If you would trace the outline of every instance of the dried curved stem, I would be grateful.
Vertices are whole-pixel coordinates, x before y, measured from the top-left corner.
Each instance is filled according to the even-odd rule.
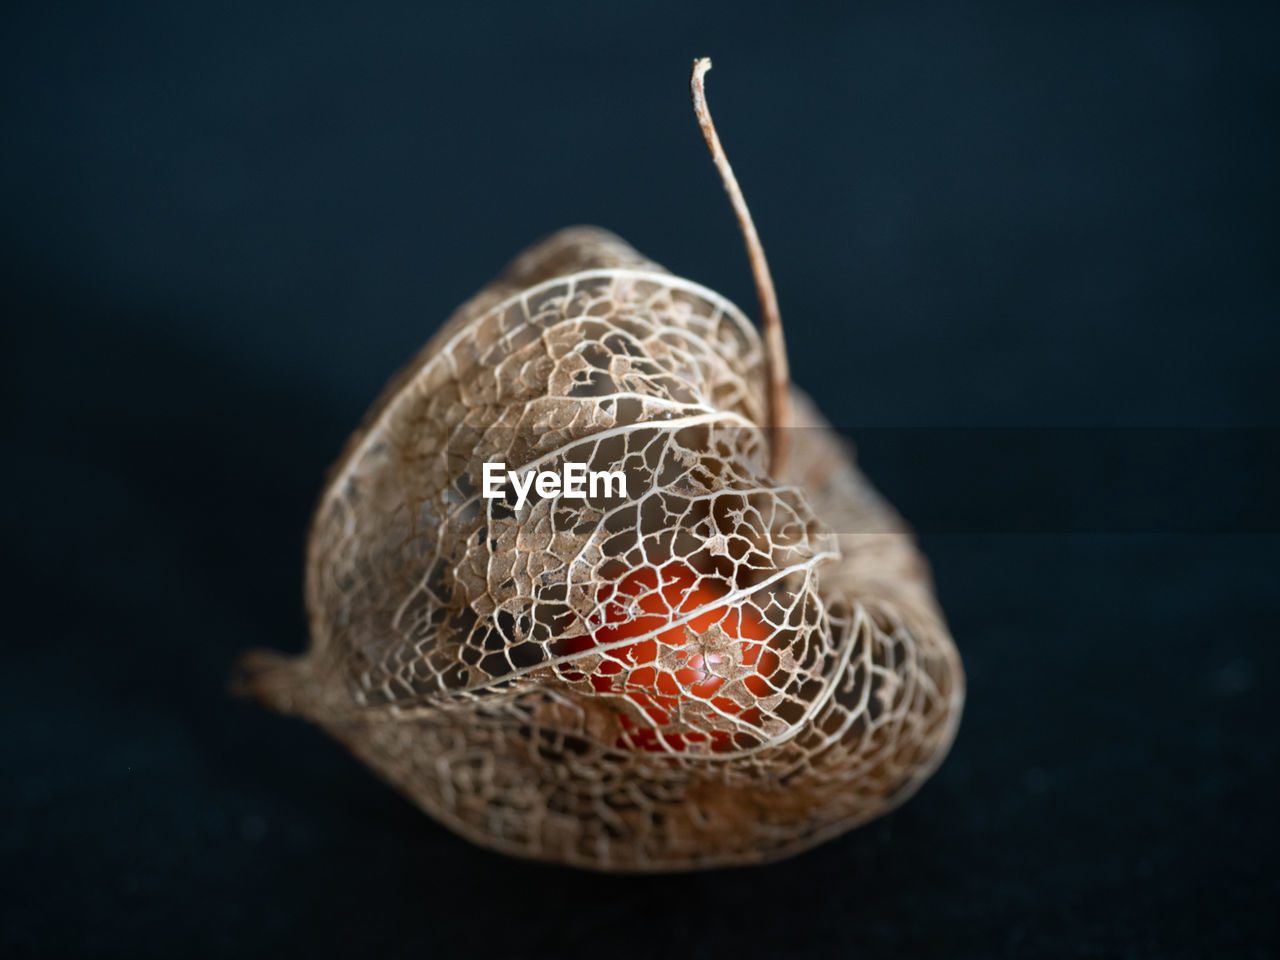
[[[705,91],[705,74],[712,68],[711,59],[703,57],[695,61],[691,74],[690,87],[697,119],[738,221],[743,235],[759,301],[765,350],[767,385],[767,424],[770,433],[771,473],[777,477],[786,463],[788,448],[786,428],[789,423],[789,372],[784,335],[776,293],[765,254],[749,210],[716,131],[707,103]]]

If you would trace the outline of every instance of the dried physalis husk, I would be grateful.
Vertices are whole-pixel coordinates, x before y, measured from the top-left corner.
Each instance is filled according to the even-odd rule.
[[[536,243],[452,317],[386,390],[333,469],[313,521],[305,566],[312,648],[298,660],[252,652],[244,660],[247,688],[267,705],[316,721],[432,816],[474,842],[511,854],[606,870],[674,870],[766,861],[790,854],[884,813],[912,794],[942,760],[955,734],[963,699],[963,673],[910,533],[854,466],[851,453],[802,394],[788,388],[768,269],[702,100],[703,61],[694,76],[695,105],[746,233],[760,287],[768,348],[739,310],[715,292],[670,274],[606,231],[579,226]],[[623,475],[627,496],[602,483],[582,500],[553,495],[484,497],[485,463],[562,474],[566,463]]]

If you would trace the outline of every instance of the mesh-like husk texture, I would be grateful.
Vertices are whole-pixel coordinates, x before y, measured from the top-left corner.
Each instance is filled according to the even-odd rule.
[[[605,870],[671,870],[756,862],[787,855],[880,814],[908,797],[939,763],[954,736],[963,701],[963,673],[911,535],[855,468],[850,454],[801,393],[796,393],[792,453],[782,478],[768,476],[761,339],[737,309],[712,291],[672,276],[605,231],[576,227],[543,240],[457,313],[390,385],[334,469],[313,521],[305,574],[312,647],[301,660],[250,656],[250,685],[265,702],[317,721],[439,821],[476,842],[505,852]],[[532,490],[524,507],[480,496],[486,461],[557,472],[565,461],[625,474],[629,497],[540,498]],[[618,634],[639,617],[644,631]]]

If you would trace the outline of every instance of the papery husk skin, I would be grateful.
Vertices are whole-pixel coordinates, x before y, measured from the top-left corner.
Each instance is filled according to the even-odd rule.
[[[799,391],[794,391],[792,447],[783,477],[768,476],[761,338],[740,311],[717,294],[670,274],[603,229],[580,227],[563,230],[530,248],[453,316],[381,396],[333,470],[314,517],[307,553],[306,594],[312,645],[301,659],[251,652],[244,661],[248,687],[262,702],[318,723],[429,814],[466,838],[504,853],[608,871],[662,871],[757,863],[789,855],[884,813],[909,797],[941,762],[956,732],[964,695],[963,668],[932,593],[929,573],[906,527],[855,467],[851,452]],[[729,711],[690,697],[659,731],[663,736],[728,731],[730,748],[686,740],[682,749],[640,749],[627,737],[656,723],[628,694],[595,690],[588,677],[612,656],[624,682],[635,667],[606,647],[566,654],[602,621],[603,600],[623,572],[677,557],[730,593],[725,602],[769,624],[778,661],[767,697],[748,690],[734,640],[716,625],[700,635],[686,627],[687,650],[661,645],[664,666],[692,650],[721,652]],[[628,474],[628,500],[531,499],[518,514],[508,502],[480,498],[482,463],[501,460],[509,468],[557,469],[567,460]]]

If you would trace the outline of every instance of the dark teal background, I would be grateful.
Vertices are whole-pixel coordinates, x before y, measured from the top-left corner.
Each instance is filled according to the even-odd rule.
[[[7,5],[0,34],[0,242],[3,246],[6,590],[0,692],[3,727],[3,951],[8,956],[681,957],[1260,957],[1275,956],[1277,656],[1276,426],[1279,11],[1271,4],[630,4],[581,5],[207,4]],[[325,468],[380,387],[445,317],[529,241],[564,224],[599,222],[662,263],[755,311],[739,237],[687,103],[687,70],[695,55],[713,56],[709,99],[772,259],[798,381],[861,447],[869,473],[920,527],[970,679],[970,701],[952,757],[902,811],[791,861],[760,869],[660,878],[604,878],[504,859],[469,847],[417,812],[317,731],[226,697],[233,657],[249,646],[302,650],[301,538]]]

